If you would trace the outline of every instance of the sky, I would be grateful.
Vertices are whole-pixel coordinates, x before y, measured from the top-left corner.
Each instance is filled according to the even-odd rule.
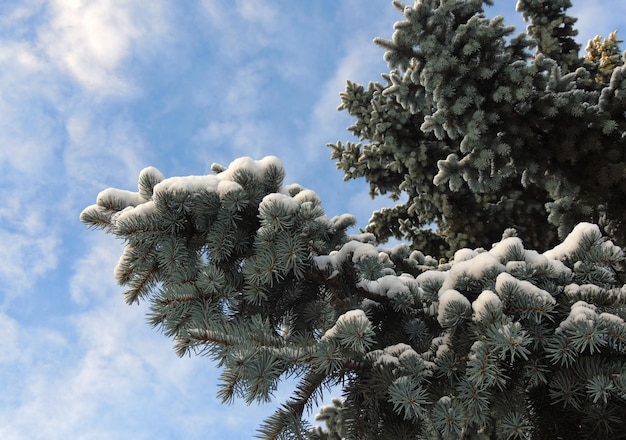
[[[41,439],[250,439],[258,425],[292,392],[287,382],[277,391],[275,402],[265,405],[221,404],[216,396],[219,372],[207,357],[175,357],[171,341],[145,323],[146,305],[127,306],[112,273],[121,253],[123,243],[87,228],[77,220],[83,208],[95,202],[98,192],[108,187],[136,190],[138,172],[148,165],[157,167],[167,176],[209,173],[213,162],[226,165],[240,156],[278,155],[287,170],[286,184],[296,182],[319,193],[328,216],[351,212],[363,227],[373,210],[392,202],[370,199],[365,181],[345,182],[333,163],[326,143],[351,139],[346,129],[353,120],[336,110],[346,79],[366,84],[387,70],[382,51],[371,42],[376,36],[389,37],[401,16],[388,0],[253,0],[188,0],[181,2],[158,0],[5,0],[0,2],[0,434],[2,440]],[[621,28],[621,38],[626,36],[626,2],[622,0],[573,0],[572,15],[578,17],[579,43]],[[524,28],[511,0],[499,0],[485,12],[489,16],[504,15],[508,23]]]

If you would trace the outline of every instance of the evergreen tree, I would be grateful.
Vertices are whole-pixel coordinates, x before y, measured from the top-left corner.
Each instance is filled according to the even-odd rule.
[[[140,173],[137,192],[108,188],[80,215],[83,222],[124,239],[125,249],[114,273],[129,302],[150,301],[150,323],[174,339],[177,354],[208,354],[223,370],[219,395],[222,400],[268,401],[280,380],[291,375],[299,380],[294,394],[258,429],[260,438],[580,439],[617,437],[626,431],[626,287],[621,280],[626,230],[623,219],[626,124],[626,67],[616,57],[615,36],[594,43],[586,60],[578,57],[573,18],[565,14],[569,1],[518,0],[518,8],[529,23],[528,33],[513,38],[501,18],[490,20],[483,15],[481,0],[417,1],[410,7],[394,2],[404,15],[391,40],[379,40],[391,69],[383,84],[348,84],[340,105],[357,119],[350,129],[362,142],[332,145],[334,157],[348,178],[365,177],[374,195],[389,193],[409,201],[374,214],[367,231],[351,236],[345,231],[356,222],[350,214],[327,218],[316,193],[295,184],[285,186],[283,165],[275,157],[237,159],[228,166],[213,164],[213,175],[166,178],[156,169],[147,167]],[[322,408],[318,417],[327,427],[308,427],[303,414],[332,386],[342,386],[343,395]],[[411,242],[383,250],[376,244],[393,235]]]
[[[349,129],[361,142],[332,143],[333,157],[347,178],[366,177],[372,195],[389,194],[396,199],[404,195],[406,202],[375,213],[368,229],[381,241],[391,236],[408,239],[420,250],[437,254],[496,241],[505,228],[514,226],[531,246],[545,250],[564,238],[580,220],[597,223],[620,244],[626,244],[625,212],[626,200],[625,159],[626,133],[626,74],[614,37],[602,47],[592,41],[588,59],[578,58],[578,46],[573,39],[575,19],[566,15],[570,0],[519,0],[516,7],[529,22],[528,33],[512,37],[513,27],[504,26],[502,16],[489,21],[482,13],[482,0],[458,1],[423,0],[410,7],[394,2],[406,19],[396,24],[392,40],[376,39],[386,50],[385,57],[391,69],[383,83],[371,83],[366,87],[349,82],[339,107],[357,118]],[[428,227],[437,224],[436,233]]]

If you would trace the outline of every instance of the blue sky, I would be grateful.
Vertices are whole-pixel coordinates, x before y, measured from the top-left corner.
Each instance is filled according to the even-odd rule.
[[[351,119],[335,111],[346,80],[375,82],[386,68],[382,51],[371,43],[375,36],[389,37],[400,16],[387,0],[313,0],[300,2],[285,0],[190,0],[183,2],[160,0],[5,0],[0,3],[0,387],[0,439],[248,439],[263,418],[273,411],[274,405],[221,405],[215,397],[218,373],[207,358],[176,358],[170,341],[145,324],[146,305],[127,307],[112,275],[123,246],[103,233],[88,231],[78,220],[79,213],[107,186],[135,189],[139,170],[153,164],[167,176],[208,173],[212,162],[227,164],[238,157],[276,155],[286,164],[288,183],[297,182],[320,193],[329,216],[351,211],[363,226],[374,208],[386,205],[386,200],[370,201],[365,181],[345,183],[329,157],[328,142],[350,139],[346,131]],[[584,46],[589,38],[622,28],[621,38],[626,37],[626,3],[622,0],[574,0],[572,14],[578,17],[579,40]],[[504,14],[508,23],[521,24],[512,0],[501,0],[486,12],[490,16]],[[283,401],[291,391],[287,385],[277,391],[277,402]]]

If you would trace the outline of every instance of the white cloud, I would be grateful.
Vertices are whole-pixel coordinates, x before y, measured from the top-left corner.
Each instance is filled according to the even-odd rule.
[[[33,285],[34,281],[43,274],[57,267],[58,255],[57,251],[60,240],[54,233],[47,237],[15,233],[0,230],[0,242],[2,246],[0,253],[0,278],[3,284],[0,290],[9,298],[22,293]]]
[[[104,186],[116,184],[135,184],[139,170],[147,164],[140,158],[145,152],[143,139],[131,118],[119,111],[112,112],[107,103],[118,103],[124,100],[104,100],[104,95],[126,93],[135,88],[131,77],[126,74],[129,60],[136,63],[168,39],[163,2],[155,1],[147,4],[137,1],[107,0],[28,0],[20,5],[8,6],[0,21],[4,28],[13,31],[0,34],[0,149],[0,279],[2,283],[1,290],[9,300],[27,291],[45,274],[56,268],[64,249],[62,234],[73,227],[80,209]]]
[[[104,300],[116,287],[113,275],[113,269],[122,250],[122,243],[109,236],[102,233],[91,233],[83,248],[90,250],[84,252],[82,257],[75,261],[73,269],[74,273],[69,282],[71,299],[81,305],[93,304]]]
[[[341,27],[342,31],[337,33],[340,38],[336,43],[337,48],[324,83],[317,87],[318,92],[307,122],[307,128],[300,142],[302,146],[298,152],[299,158],[294,163],[297,167],[297,173],[310,177],[310,172],[315,168],[310,166],[311,162],[321,163],[325,160],[329,165],[329,171],[335,167],[329,160],[330,150],[324,146],[331,141],[351,139],[351,134],[345,129],[355,121],[346,111],[338,112],[337,108],[341,102],[339,94],[345,90],[347,80],[367,85],[370,81],[379,81],[381,73],[387,71],[387,65],[383,59],[384,51],[372,42],[376,36],[389,37],[393,31],[392,27],[394,22],[402,17],[395,8],[384,5],[371,3],[365,6],[361,2],[352,0],[342,3],[336,25]],[[307,159],[302,161],[302,154]]]
[[[209,25],[205,30],[207,39],[224,60],[239,60],[246,59],[269,45],[279,26],[277,10],[266,2],[254,2],[238,1],[235,5],[217,0],[202,0],[201,6]]]
[[[22,57],[15,53],[6,54],[6,59],[0,51],[0,112],[3,116],[0,120],[0,165],[5,164],[20,173],[27,174],[38,174],[45,170],[46,166],[52,159],[54,152],[58,147],[58,141],[56,137],[58,124],[54,117],[54,112],[41,105],[42,96],[38,96],[41,89],[43,97],[50,93],[54,93],[54,87],[46,90],[47,83],[44,78],[43,82],[38,81],[39,76],[31,73],[39,68],[32,69],[12,63],[12,57]]]
[[[0,109],[4,110],[0,126],[0,164],[4,168],[0,183],[0,290],[10,299],[25,293],[45,274],[57,268],[65,246],[61,239],[63,232],[74,227],[82,204],[93,203],[96,193],[105,186],[118,183],[135,184],[139,172],[146,164],[140,157],[144,152],[144,144],[135,126],[121,115],[97,117],[94,111],[84,110],[79,115],[70,117],[63,128],[63,119],[49,103],[36,100],[33,92],[26,91],[22,96],[24,103],[20,103],[17,96],[25,85],[17,83],[14,88],[0,89]]]
[[[315,138],[310,140],[316,143],[326,135],[328,142],[334,141],[331,136],[344,132],[347,126],[345,112],[340,114],[336,109],[341,102],[339,95],[345,88],[347,79],[357,82],[366,83],[378,79],[384,65],[381,63],[382,51],[371,43],[371,37],[359,36],[345,45],[350,49],[338,64],[333,74],[322,87],[318,100],[313,109],[308,136]],[[327,157],[329,153],[322,148],[311,148],[307,148],[308,160],[318,159],[322,156]]]
[[[185,364],[174,369],[173,361],[178,360],[168,355],[168,348],[151,342],[157,335],[149,335],[139,310],[125,305],[120,297],[114,297],[92,310],[76,317],[74,321],[79,337],[78,345],[61,353],[55,353],[48,347],[29,357],[37,364],[25,363],[20,365],[21,380],[14,382],[7,391],[15,394],[13,405],[3,409],[0,419],[0,436],[4,439],[39,438],[147,438],[158,433],[147,423],[149,412],[161,405],[166,406],[165,397],[176,393],[167,377],[188,378]],[[136,423],[137,436],[131,430],[135,416],[141,417],[142,422]],[[161,365],[150,365],[151,358],[161,357]],[[28,346],[31,341],[25,337],[21,344],[33,352]],[[22,328],[23,332],[32,333],[29,328]]]
[[[275,25],[277,18],[279,14],[277,8],[270,2],[266,0],[257,0],[253,2],[246,0],[237,0],[237,10],[240,15],[245,20],[252,23],[258,23],[262,25],[269,26]]]
[[[19,333],[20,330],[19,325],[15,320],[1,312],[0,315],[0,366],[4,364],[15,362],[22,356],[20,348]]]
[[[224,117],[249,117],[254,113],[262,111],[263,102],[261,91],[265,91],[267,87],[272,87],[268,84],[270,81],[268,77],[272,70],[266,61],[258,59],[239,66],[228,81],[228,87],[224,101],[224,105],[222,108]]]
[[[87,240],[84,246],[83,257],[75,267],[71,283],[72,295],[80,300],[82,310],[66,317],[58,326],[63,329],[63,336],[56,330],[23,324],[0,312],[0,331],[3,335],[0,348],[6,350],[0,358],[4,373],[0,380],[4,391],[0,397],[0,439],[19,440],[24,438],[129,439],[173,438],[224,438],[221,431],[241,432],[241,438],[248,438],[262,418],[274,409],[274,405],[245,407],[240,401],[232,406],[221,406],[215,398],[218,372],[208,358],[177,358],[171,347],[172,343],[145,323],[147,305],[127,306],[110,273],[121,252],[121,246],[101,236]]]
[[[68,139],[63,158],[68,178],[76,182],[88,183],[97,187],[109,186],[121,183],[129,183],[136,184],[139,172],[146,166],[146,161],[142,156],[146,153],[145,144],[139,131],[130,118],[123,114],[102,116],[91,113],[77,113],[67,119],[66,127]]]
[[[11,299],[27,291],[39,277],[57,267],[59,255],[60,240],[57,229],[46,220],[52,214],[52,210],[39,204],[32,188],[28,188],[28,181],[19,186],[10,189],[0,187],[0,292],[5,293],[5,299]]]
[[[50,331],[21,326],[11,319],[0,320],[2,327],[12,330],[7,336],[18,334],[24,335],[11,345],[18,345],[27,355],[15,360],[20,367],[21,380],[14,381],[8,391],[15,393],[13,407],[3,409],[0,419],[0,437],[9,439],[30,438],[119,438],[130,433],[115,432],[115,423],[111,423],[111,417],[117,417],[123,426],[132,426],[133,410],[140,414],[142,409],[130,407],[130,401],[137,399],[136,404],[147,404],[137,393],[155,393],[155,388],[172,386],[167,380],[170,365],[168,347],[154,343],[157,335],[152,334],[143,321],[144,310],[126,306],[111,277],[104,277],[105,268],[113,266],[120,249],[98,238],[85,246],[87,255],[85,264],[80,264],[72,282],[72,294],[82,298],[89,298],[94,307],[70,318],[69,325],[74,328],[76,339],[71,348],[64,344],[40,346],[33,337]],[[185,377],[189,369],[182,365],[172,377]],[[165,369],[156,382],[154,375],[157,369]]]
[[[44,67],[44,63],[37,55],[31,43],[24,41],[3,41],[3,45],[0,45],[0,64],[12,63],[13,71],[27,72],[31,72],[40,70]]]
[[[151,44],[166,32],[167,28],[161,2],[152,1],[148,3],[136,1],[106,0],[50,0],[49,6],[50,22],[41,30],[39,43],[50,60],[67,72],[87,90],[104,95],[123,95],[133,91],[134,85],[122,74],[120,67],[140,46]]]

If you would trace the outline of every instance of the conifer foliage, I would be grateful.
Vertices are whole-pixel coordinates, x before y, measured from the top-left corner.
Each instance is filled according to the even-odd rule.
[[[514,28],[504,25],[502,16],[490,20],[482,14],[482,0],[452,1],[422,0],[408,7],[395,0],[394,5],[404,13],[404,21],[397,22],[391,40],[377,39],[377,43],[386,49],[385,57],[391,70],[381,83],[370,83],[368,87],[349,82],[339,107],[357,119],[349,129],[361,141],[331,144],[337,167],[344,171],[346,179],[364,177],[369,183],[372,195],[387,194],[407,201],[374,213],[369,228],[380,240],[393,236],[409,240],[422,250],[438,254],[495,242],[505,228],[514,226],[534,248],[545,250],[565,237],[580,220],[598,223],[622,245],[626,243],[626,230],[623,226],[626,205],[625,156],[626,136],[626,68],[617,55],[615,36],[604,43],[591,43],[588,58],[578,58],[578,44],[573,40],[575,19],[565,13],[571,1],[518,0],[517,8],[528,22],[528,34],[513,35]],[[433,223],[439,226],[435,234],[427,227]]]
[[[291,376],[298,382],[295,391],[259,429],[259,438],[356,439],[475,439],[616,438],[626,432],[626,289],[623,282],[625,228],[623,221],[626,70],[610,45],[610,68],[598,55],[579,60],[572,18],[565,14],[569,1],[518,0],[518,8],[530,23],[528,33],[510,39],[511,29],[482,15],[482,1],[416,1],[413,7],[394,2],[404,15],[391,40],[378,40],[393,71],[384,76],[386,84],[348,85],[340,106],[357,118],[350,130],[363,142],[332,145],[334,157],[348,178],[365,177],[375,194],[407,195],[409,201],[375,214],[367,231],[352,235],[346,232],[356,221],[350,214],[328,218],[315,191],[284,183],[285,170],[276,157],[237,159],[228,166],[213,164],[211,175],[166,178],[153,167],[140,172],[137,192],[108,188],[80,215],[83,222],[122,239],[126,247],[114,272],[128,302],[149,301],[149,322],[174,340],[177,354],[207,354],[222,370],[219,396],[222,400],[269,401],[280,380]],[[320,409],[317,419],[326,425],[313,427],[306,422],[307,413],[329,387],[340,387],[344,394]],[[411,242],[384,249],[377,244],[395,234]],[[423,227],[433,222],[439,227],[434,233]]]

